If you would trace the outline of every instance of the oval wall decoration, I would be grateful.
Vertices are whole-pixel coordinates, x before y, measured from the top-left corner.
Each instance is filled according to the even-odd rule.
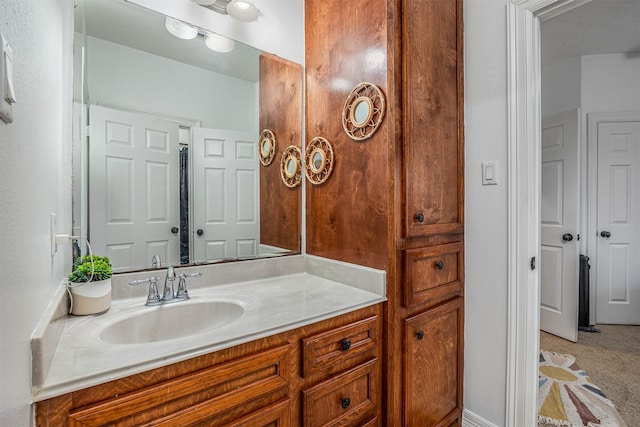
[[[315,137],[306,147],[304,163],[305,169],[305,174],[307,178],[311,183],[316,185],[324,183],[329,178],[334,166],[334,153],[331,144],[325,138],[319,137]]]
[[[375,132],[381,124],[385,114],[386,106],[385,98],[382,92],[375,84],[364,82],[359,84],[355,87],[347,98],[343,107],[342,120],[343,128],[348,136],[355,140],[360,141],[370,138]]]
[[[281,158],[281,164],[280,171],[282,180],[287,187],[292,188],[299,186],[302,180],[301,155],[301,149],[292,145],[285,149]]]
[[[275,156],[276,148],[276,139],[274,133],[269,129],[264,129],[261,133],[258,142],[258,149],[259,159],[262,165],[267,166],[271,164]]]

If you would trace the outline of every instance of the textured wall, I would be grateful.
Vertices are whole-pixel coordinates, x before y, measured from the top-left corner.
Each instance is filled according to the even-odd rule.
[[[50,254],[49,213],[57,213],[58,230],[69,234],[71,228],[70,139],[71,86],[68,78],[71,72],[72,38],[71,29],[73,2],[69,0],[1,0],[0,5],[0,30],[13,48],[14,71],[17,102],[13,107],[14,121],[10,126],[0,121],[0,384],[0,426],[28,426],[31,421],[30,401],[31,391],[29,338],[36,324],[49,302],[54,291],[69,268],[70,250],[61,248],[53,258]]]

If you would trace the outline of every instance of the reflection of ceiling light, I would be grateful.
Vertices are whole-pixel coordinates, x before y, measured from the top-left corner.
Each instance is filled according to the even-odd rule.
[[[257,20],[259,15],[259,11],[251,0],[232,0],[227,6],[227,11],[229,15],[233,18],[237,20],[248,22]]]
[[[235,43],[234,41],[230,39],[214,33],[210,33],[207,37],[205,41],[206,46],[210,49],[217,52],[226,53],[231,51],[234,49]]]
[[[176,37],[183,39],[192,39],[196,37],[198,33],[198,29],[197,28],[178,20],[170,17],[166,17],[165,26],[170,33]]]

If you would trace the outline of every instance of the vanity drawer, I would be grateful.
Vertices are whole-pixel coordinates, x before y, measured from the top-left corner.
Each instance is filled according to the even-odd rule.
[[[303,377],[308,377],[315,374],[323,372],[327,373],[332,367],[358,356],[369,354],[374,357],[377,345],[379,317],[375,315],[368,318],[345,325],[337,328],[302,339]]]
[[[303,401],[304,427],[333,426],[370,426],[377,425],[377,412],[375,394],[380,392],[376,388],[376,371],[377,359],[373,359],[342,374],[333,377],[308,389],[303,391]]]
[[[427,302],[437,302],[457,295],[462,292],[463,262],[462,252],[463,246],[462,242],[412,249],[404,251],[405,275],[405,291],[404,300],[406,308]]]
[[[148,423],[155,425],[178,426],[202,424],[209,426],[226,426],[267,406],[280,407],[277,403],[288,397],[288,382],[283,371],[290,346],[283,346],[234,360],[132,392],[73,411],[69,415],[70,425],[96,426],[114,423],[124,425],[138,425]]]

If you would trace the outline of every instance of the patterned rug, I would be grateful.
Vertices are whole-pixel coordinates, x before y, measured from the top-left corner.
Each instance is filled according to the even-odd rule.
[[[604,394],[600,388],[591,382],[585,371],[579,368],[573,356],[554,353],[541,350],[539,364],[538,417],[538,427],[626,427],[614,405]]]

